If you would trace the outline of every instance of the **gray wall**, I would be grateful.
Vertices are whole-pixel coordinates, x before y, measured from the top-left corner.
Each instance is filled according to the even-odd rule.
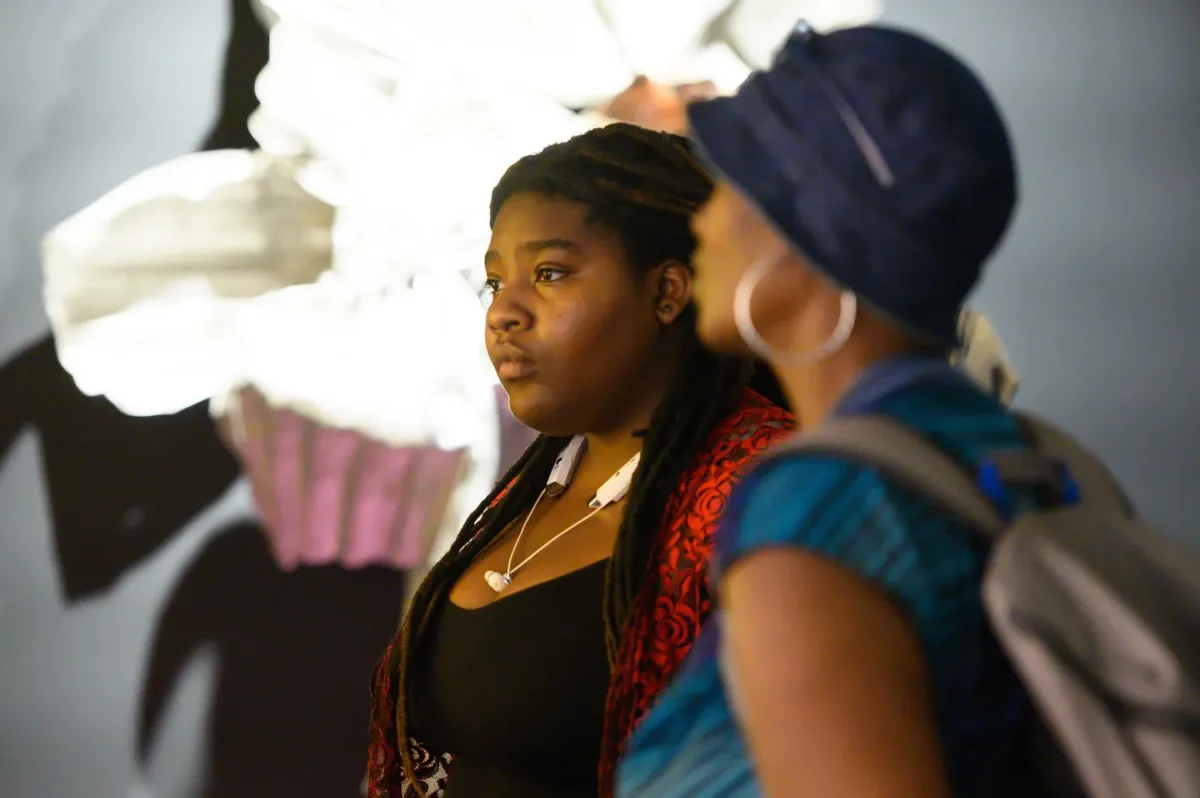
[[[992,84],[1014,130],[1022,173],[1022,206],[1014,229],[979,294],[979,306],[992,314],[1025,380],[1018,403],[1059,421],[1088,440],[1108,458],[1147,516],[1200,544],[1200,532],[1189,496],[1200,473],[1200,425],[1193,402],[1200,389],[1195,343],[1200,340],[1200,322],[1193,304],[1200,292],[1200,152],[1196,144],[1200,118],[1200,5],[1193,0],[1132,3],[1122,0],[1009,0],[988,4],[947,0],[896,0],[890,4],[892,20],[931,31],[969,57]]]
[[[1188,344],[1200,338],[1191,303],[1200,293],[1196,267],[1200,252],[1200,151],[1192,143],[1200,126],[1200,7],[1193,2],[1132,3],[1125,0],[1006,0],[981,13],[984,4],[935,0],[894,0],[889,17],[933,32],[973,59],[993,84],[1014,125],[1024,176],[1024,202],[1019,220],[978,301],[993,315],[1024,375],[1023,402],[1085,435],[1113,464],[1151,517],[1200,543],[1189,500],[1190,479],[1200,474],[1200,435],[1189,408],[1200,382]],[[0,798],[58,798],[215,793],[203,775],[223,729],[211,716],[224,656],[271,658],[273,651],[198,643],[185,648],[173,689],[164,692],[163,724],[147,754],[147,774],[136,767],[143,684],[163,620],[202,571],[218,584],[274,578],[261,571],[239,577],[235,560],[259,558],[261,552],[232,543],[214,555],[213,540],[247,505],[239,486],[144,555],[108,589],[71,591],[61,563],[61,532],[52,525],[43,430],[24,424],[9,449],[0,444]],[[212,120],[227,14],[221,5],[180,0],[6,0],[0,12],[0,364],[44,334],[36,244],[47,227],[142,168],[196,148]],[[386,603],[378,586],[361,589],[301,589],[308,600]],[[32,382],[0,379],[0,413],[37,402]],[[85,560],[122,545],[120,523],[85,550]],[[271,609],[270,598],[247,593],[227,598],[231,604]],[[202,598],[221,594],[201,590],[192,625],[209,623]],[[329,689],[361,691],[351,673]],[[230,606],[211,605],[207,612],[229,614]],[[270,595],[293,589],[281,580]]]

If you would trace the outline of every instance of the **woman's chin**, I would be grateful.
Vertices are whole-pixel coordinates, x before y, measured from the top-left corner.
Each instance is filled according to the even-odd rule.
[[[510,393],[510,411],[513,417],[523,425],[541,435],[552,437],[569,437],[587,431],[580,428],[579,417],[563,407],[559,402],[545,400],[541,401],[534,400],[523,402],[513,398]]]
[[[542,434],[551,434],[546,431],[546,424],[553,424],[557,402],[536,385],[521,381],[504,384],[503,386],[508,395],[510,412],[515,419],[523,425]]]

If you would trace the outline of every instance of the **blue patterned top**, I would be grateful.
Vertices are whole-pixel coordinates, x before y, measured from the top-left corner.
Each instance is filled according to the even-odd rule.
[[[731,500],[718,537],[714,579],[735,560],[768,547],[799,546],[818,553],[878,585],[906,609],[922,644],[933,681],[936,714],[955,798],[982,798],[1020,794],[1020,776],[1013,745],[1027,699],[990,631],[979,595],[987,545],[973,532],[953,522],[926,501],[894,485],[873,470],[830,457],[798,454],[764,461],[748,475]],[[721,674],[719,656],[722,619],[719,612],[710,619],[679,675],[633,734],[618,773],[618,798],[751,798],[761,795]],[[973,464],[990,451],[1024,445],[1019,425],[997,402],[961,380],[921,380],[897,390],[876,391],[869,410],[907,423],[966,464]],[[867,394],[887,380],[882,372],[863,379]]]

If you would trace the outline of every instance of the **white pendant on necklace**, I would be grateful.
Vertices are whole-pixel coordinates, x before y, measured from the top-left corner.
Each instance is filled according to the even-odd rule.
[[[496,593],[502,593],[511,583],[511,576],[492,570],[487,570],[484,576],[487,583]]]

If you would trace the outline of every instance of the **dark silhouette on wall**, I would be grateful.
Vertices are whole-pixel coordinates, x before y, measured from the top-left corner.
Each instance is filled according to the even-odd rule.
[[[267,63],[269,54],[268,35],[248,0],[231,0],[230,7],[231,28],[226,46],[221,83],[221,98],[218,116],[200,148],[204,151],[224,149],[250,149],[258,147],[248,129],[247,121],[258,105],[254,85],[256,77]]]
[[[353,798],[358,795],[365,764],[369,673],[394,629],[405,581],[389,568],[349,571],[336,566],[311,567],[283,573],[275,564],[260,527],[247,522],[221,530],[197,557],[175,588],[160,617],[144,682],[138,727],[138,764],[145,767],[173,689],[190,658],[208,643],[216,649],[217,671],[208,727],[210,773],[197,795],[207,798]]]
[[[238,464],[218,439],[204,404],[171,416],[136,418],[125,416],[105,399],[83,395],[59,363],[49,335],[0,366],[0,462],[4,459],[19,431],[32,427],[39,439],[63,597],[68,603],[88,598],[113,586],[122,574],[158,550],[192,518],[219,497],[238,475]]]

